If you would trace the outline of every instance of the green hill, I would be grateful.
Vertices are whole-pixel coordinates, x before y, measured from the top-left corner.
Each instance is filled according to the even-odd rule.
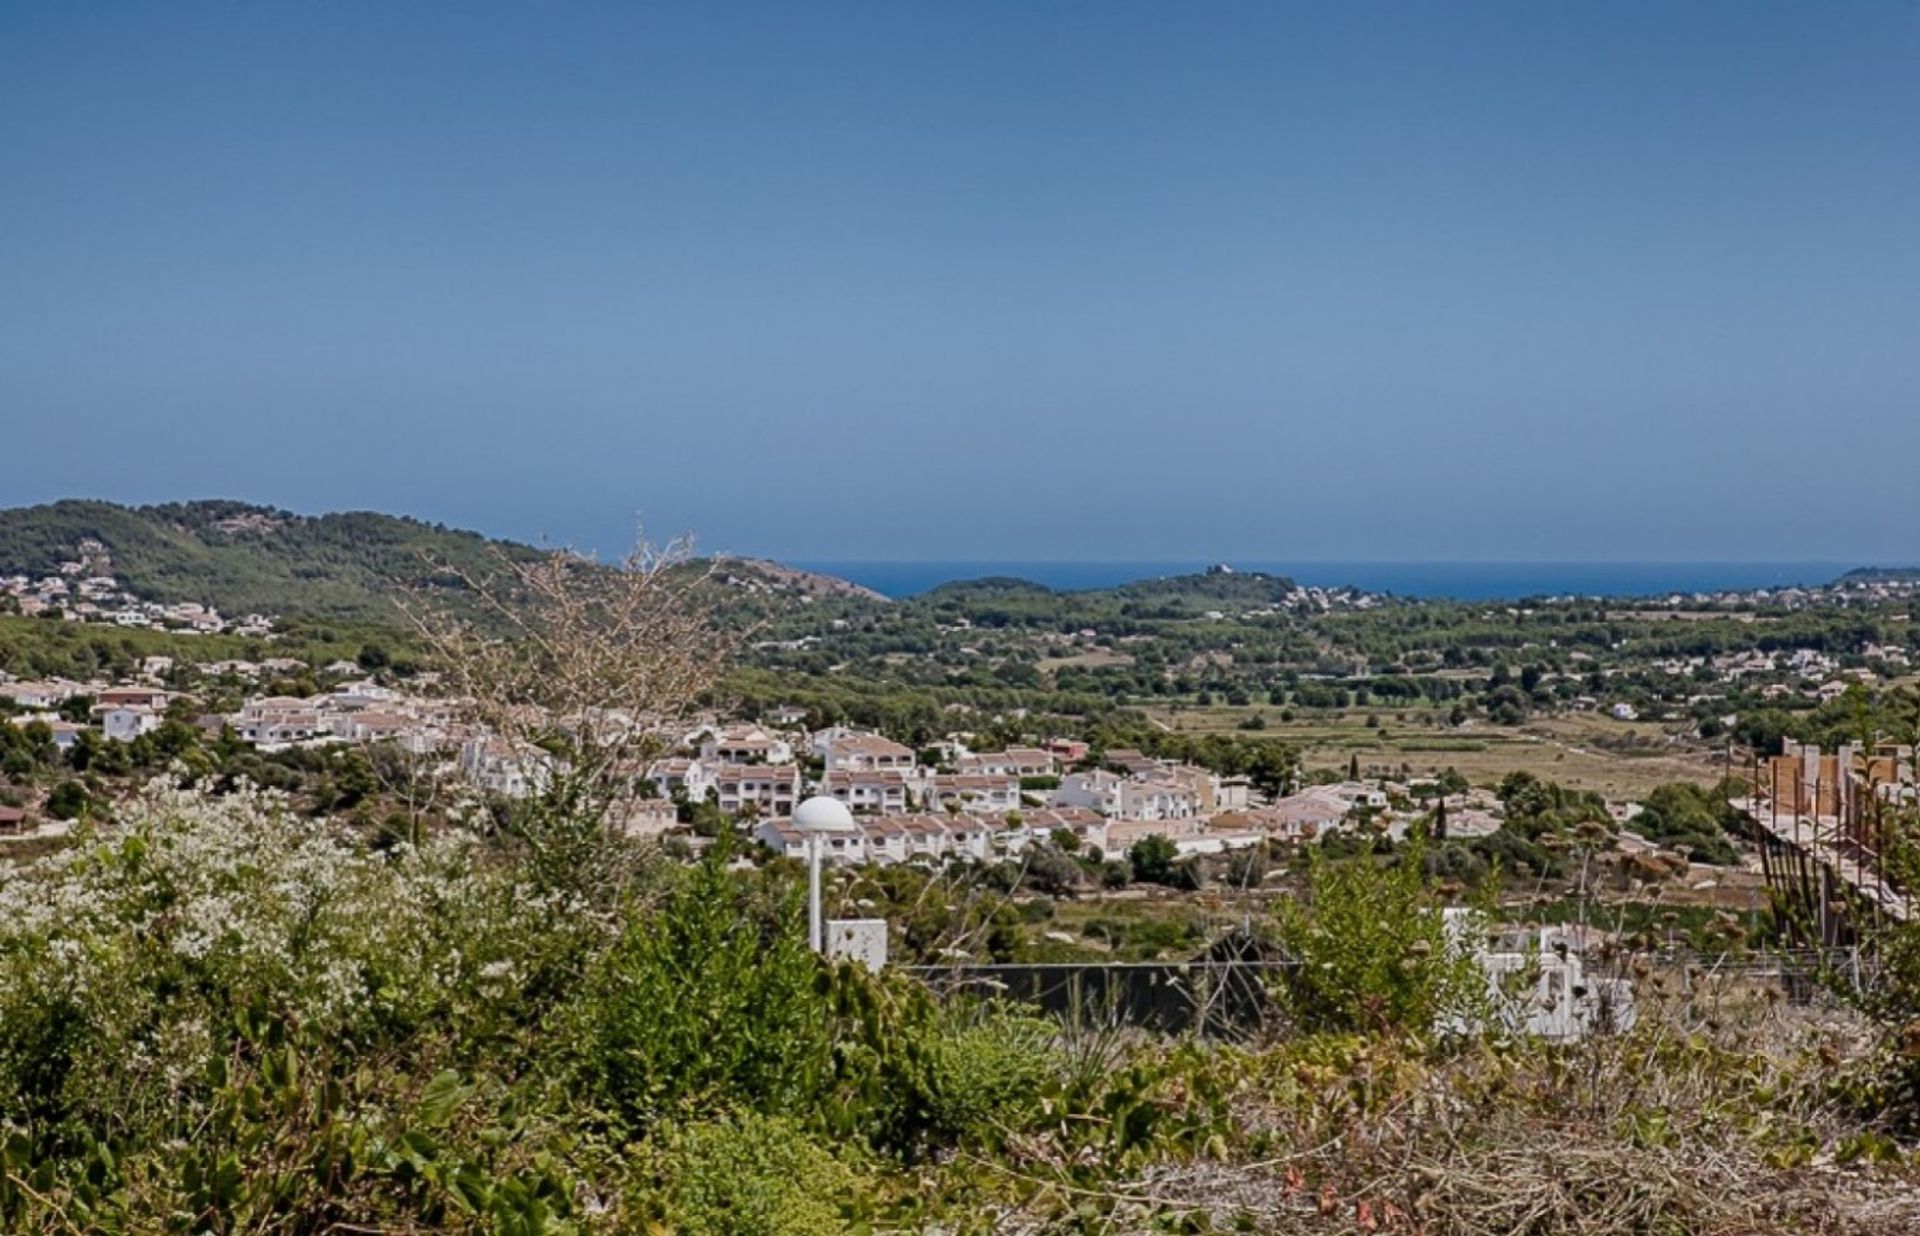
[[[1206,572],[1134,581],[1112,590],[1118,595],[1134,600],[1164,601],[1169,600],[1193,603],[1216,602],[1238,604],[1263,604],[1281,601],[1297,586],[1291,578],[1258,572],[1237,572],[1215,569]]]
[[[521,558],[537,554],[533,548],[406,518],[364,511],[310,516],[231,501],[205,501],[137,507],[71,499],[41,506],[0,511],[0,575],[48,573],[64,562],[87,558],[144,599],[168,602],[195,601],[234,615],[253,612],[388,623],[398,618],[391,599],[401,589],[453,583],[453,576],[433,570],[428,559],[484,574],[497,551]]]
[[[1835,582],[1842,585],[1854,583],[1908,583],[1920,581],[1920,566],[1873,566],[1853,569],[1845,573]]]
[[[393,598],[406,591],[429,588],[456,599],[461,574],[480,578],[496,568],[499,553],[520,561],[539,557],[539,548],[403,517],[367,511],[308,516],[234,501],[212,500],[138,507],[88,500],[68,500],[41,506],[0,510],[0,576],[52,574],[64,562],[87,561],[95,574],[111,574],[143,600],[205,603],[232,617],[257,612],[284,617],[393,626],[400,620]],[[858,603],[885,603],[877,594],[843,581],[760,560],[729,558],[713,574],[726,615],[747,622],[782,610],[798,599],[844,599]]]

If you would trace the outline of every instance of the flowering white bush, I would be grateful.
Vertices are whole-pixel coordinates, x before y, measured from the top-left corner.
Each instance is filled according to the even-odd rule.
[[[0,1091],[19,1094],[24,1112],[0,1110],[6,1117],[81,1120],[93,1128],[139,1119],[175,1102],[223,1046],[241,1009],[304,1028],[343,1045],[399,1042],[433,1024],[458,1024],[469,1043],[512,1031],[534,986],[559,991],[594,923],[565,894],[533,890],[462,834],[434,838],[417,847],[371,848],[334,825],[300,818],[279,794],[252,789],[216,798],[176,782],[155,782],[122,813],[122,823],[32,867],[0,875]]]

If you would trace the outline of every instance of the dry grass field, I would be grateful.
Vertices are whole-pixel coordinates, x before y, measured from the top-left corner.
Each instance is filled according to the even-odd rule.
[[[1095,647],[1072,655],[1041,658],[1037,663],[1037,668],[1044,673],[1064,668],[1081,668],[1090,669],[1131,666],[1134,662],[1133,656],[1104,647]]]
[[[1660,723],[1618,721],[1589,713],[1536,719],[1520,727],[1500,727],[1477,721],[1456,728],[1445,725],[1444,714],[1430,708],[1356,710],[1299,716],[1284,722],[1277,707],[1154,709],[1152,719],[1172,731],[1192,733],[1250,733],[1295,747],[1307,769],[1344,769],[1356,755],[1362,768],[1399,771],[1404,765],[1417,777],[1453,767],[1474,784],[1491,785],[1512,771],[1526,770],[1576,789],[1597,791],[1611,799],[1633,798],[1669,781],[1712,782],[1721,775],[1720,754]],[[1253,714],[1265,719],[1265,730],[1244,732],[1240,727]]]

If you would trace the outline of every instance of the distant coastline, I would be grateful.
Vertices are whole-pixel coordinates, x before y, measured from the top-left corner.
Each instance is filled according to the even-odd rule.
[[[1465,562],[1227,561],[1234,570],[1287,576],[1303,584],[1326,587],[1352,586],[1366,591],[1429,599],[1488,600],[1550,595],[1578,595],[1635,597],[1830,584],[1859,566],[1848,562]],[[946,583],[993,577],[1019,578],[1060,590],[1110,587],[1137,580],[1200,572],[1214,563],[1199,561],[1072,562],[1046,561],[958,561],[952,562],[796,560],[790,565],[846,579],[893,598],[917,595]]]

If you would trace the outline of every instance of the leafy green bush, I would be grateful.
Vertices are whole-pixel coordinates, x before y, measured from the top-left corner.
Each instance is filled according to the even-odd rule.
[[[859,1176],[792,1121],[748,1112],[664,1129],[644,1161],[651,1174],[655,1218],[681,1236],[836,1236],[848,1229],[848,1216],[859,1208],[861,1188]]]
[[[977,1010],[961,1008],[946,1015],[931,1050],[930,1108],[938,1133],[951,1140],[999,1144],[1008,1132],[1023,1130],[1040,1112],[1042,1099],[1059,1080],[1055,1024],[996,1003]]]
[[[654,914],[634,915],[591,977],[577,1007],[579,1052],[585,1076],[607,1108],[633,1130],[643,1131],[659,1119],[750,1107],[771,1114],[794,1114],[819,1098],[830,1079],[829,1004],[820,967],[801,937],[802,911],[789,896],[770,906],[754,906],[727,871],[717,847]]]
[[[1440,903],[1423,881],[1424,845],[1416,838],[1396,860],[1380,864],[1368,855],[1337,862],[1308,851],[1306,896],[1276,905],[1278,940],[1293,962],[1277,993],[1295,1023],[1309,1032],[1425,1032],[1443,1023],[1477,1024],[1487,982],[1472,956],[1455,946],[1443,918]]]
[[[60,782],[50,793],[47,802],[47,813],[57,819],[70,820],[79,816],[87,810],[90,804],[90,797],[83,785],[76,781],[69,779]]]
[[[1693,861],[1718,865],[1737,865],[1739,855],[1727,838],[1726,831],[1735,818],[1734,808],[1711,789],[1684,783],[1671,783],[1658,787],[1647,796],[1642,809],[1631,821],[1630,827],[1650,839],[1670,847],[1686,846]]]
[[[1516,771],[1504,777],[1496,789],[1509,823],[1531,838],[1588,821],[1609,822],[1604,799],[1595,792],[1573,790],[1525,771]]]
[[[1141,882],[1168,884],[1175,883],[1178,852],[1174,842],[1162,834],[1154,833],[1143,837],[1132,846],[1127,853],[1135,878]]]
[[[1032,848],[1024,857],[1024,870],[1021,881],[1022,886],[1050,896],[1071,896],[1087,883],[1087,873],[1078,861],[1052,844],[1043,844]]]
[[[1488,860],[1472,846],[1464,842],[1448,841],[1429,846],[1424,856],[1425,874],[1431,878],[1456,880],[1469,884],[1476,884],[1487,875],[1489,868]]]
[[[1890,917],[1873,925],[1863,941],[1872,960],[1864,978],[1854,966],[1832,964],[1823,976],[1828,986],[1866,1013],[1877,1024],[1878,1054],[1850,1097],[1861,1112],[1881,1120],[1908,1138],[1920,1137],[1920,921],[1898,921]],[[1890,812],[1887,834],[1893,842],[1884,858],[1890,883],[1907,890],[1920,886],[1920,827],[1920,813],[1907,806]]]
[[[1567,865],[1562,856],[1544,846],[1520,827],[1509,821],[1490,834],[1467,843],[1468,849],[1485,866],[1520,875],[1550,878],[1563,878],[1567,873]]]

